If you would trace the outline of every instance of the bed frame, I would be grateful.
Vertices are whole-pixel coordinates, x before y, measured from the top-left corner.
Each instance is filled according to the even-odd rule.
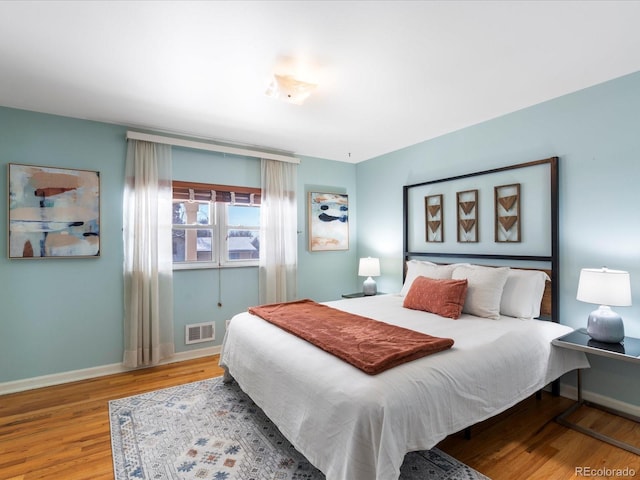
[[[403,247],[405,271],[406,275],[406,261],[413,259],[427,259],[436,263],[470,262],[496,266],[504,265],[520,268],[530,268],[545,271],[552,281],[547,283],[542,301],[540,319],[559,323],[559,289],[560,267],[559,234],[559,163],[558,156],[544,159],[403,186]],[[485,201],[499,183],[517,181],[523,193],[527,192],[529,204],[522,205],[519,220],[523,225],[523,236],[525,241],[516,243],[506,242],[497,244],[497,238],[487,240],[487,234],[484,239],[468,243],[447,240],[444,228],[448,219],[457,219],[456,209],[461,207],[455,202],[445,203],[455,198],[453,194],[469,188],[475,189],[478,200],[482,201],[480,194],[484,193]],[[442,203],[443,219],[442,237],[438,243],[428,242],[427,219],[427,197],[431,195],[437,196]],[[526,223],[528,216],[534,217],[542,214],[544,218],[544,238],[538,238],[533,253],[529,254],[525,236],[537,226]],[[492,215],[486,215],[488,209],[478,211],[489,220],[480,215],[479,228],[491,231]],[[425,232],[424,241],[416,240],[418,233],[416,224]],[[559,395],[559,380],[552,383],[552,394]],[[540,212],[539,205],[548,206],[548,212]],[[529,183],[529,176],[538,178]],[[454,209],[446,209],[449,204],[453,204]]]
[[[487,264],[498,262],[502,264],[522,268],[533,268],[546,271],[552,280],[545,293],[543,304],[544,318],[559,323],[559,279],[560,263],[559,240],[559,187],[558,156],[545,159],[430,181],[403,186],[403,249],[405,262],[411,259],[432,259],[437,262],[448,263],[452,261],[469,261]],[[416,220],[416,205],[411,205],[411,196],[413,191],[421,189],[425,192],[437,192],[470,184],[479,185],[480,189],[495,185],[495,181],[501,181],[505,174],[515,178],[525,177],[532,167],[549,169],[541,174],[548,177],[546,191],[539,193],[545,197],[540,199],[540,204],[548,205],[550,209],[547,213],[549,238],[544,239],[546,245],[542,246],[546,254],[511,253],[516,245],[520,251],[528,246],[522,244],[506,243],[496,246],[487,241],[465,244],[458,242],[444,242],[436,244],[425,241],[421,245],[411,240],[410,231]],[[524,205],[522,217],[525,221],[528,214],[535,209],[535,205]],[[523,178],[523,190],[528,187]],[[491,252],[485,253],[490,246]],[[490,222],[486,221],[484,227]]]

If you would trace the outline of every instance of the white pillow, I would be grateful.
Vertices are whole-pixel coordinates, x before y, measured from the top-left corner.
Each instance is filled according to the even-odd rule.
[[[452,279],[468,279],[468,285],[467,294],[462,312],[482,317],[496,319],[500,318],[500,304],[503,291],[510,268],[508,267],[490,267],[475,265],[460,265],[455,268],[452,275]]]
[[[529,270],[511,269],[508,275],[503,291],[500,307],[500,314],[507,315],[512,317],[529,319],[539,317],[542,298],[544,293],[546,281],[550,281],[549,276],[545,272],[536,270]]]
[[[417,277],[422,276],[434,279],[450,279],[455,266],[453,265],[438,265],[432,262],[424,261],[411,260],[406,262],[407,268],[404,284],[400,293],[403,297],[407,294],[413,282]]]

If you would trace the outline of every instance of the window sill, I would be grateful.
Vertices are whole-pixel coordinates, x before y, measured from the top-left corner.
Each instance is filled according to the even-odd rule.
[[[247,263],[243,262],[233,263],[229,263],[220,265],[216,263],[202,262],[192,263],[173,263],[173,271],[184,270],[213,269],[238,268],[254,267],[257,268],[259,264],[253,263]]]

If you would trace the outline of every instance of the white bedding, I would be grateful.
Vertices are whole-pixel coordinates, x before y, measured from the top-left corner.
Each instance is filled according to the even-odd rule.
[[[234,317],[225,336],[220,363],[299,451],[330,480],[397,480],[406,452],[431,448],[448,435],[488,418],[516,404],[568,371],[589,366],[584,353],[550,346],[551,340],[573,330],[569,327],[550,322],[503,317],[493,320],[464,315],[457,321],[402,307],[403,298],[397,294],[333,301],[327,305],[432,335],[453,338],[455,343],[451,349],[396,367],[375,376],[371,376],[306,342],[251,314],[243,313]]]

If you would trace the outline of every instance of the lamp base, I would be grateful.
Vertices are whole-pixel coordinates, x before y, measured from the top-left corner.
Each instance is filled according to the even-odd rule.
[[[624,328],[622,318],[608,306],[601,305],[599,308],[591,312],[588,318],[587,332],[591,338],[598,341],[608,343],[620,343],[624,338]]]
[[[375,281],[370,277],[368,277],[363,283],[363,294],[366,296],[372,296],[377,294],[377,286]]]

